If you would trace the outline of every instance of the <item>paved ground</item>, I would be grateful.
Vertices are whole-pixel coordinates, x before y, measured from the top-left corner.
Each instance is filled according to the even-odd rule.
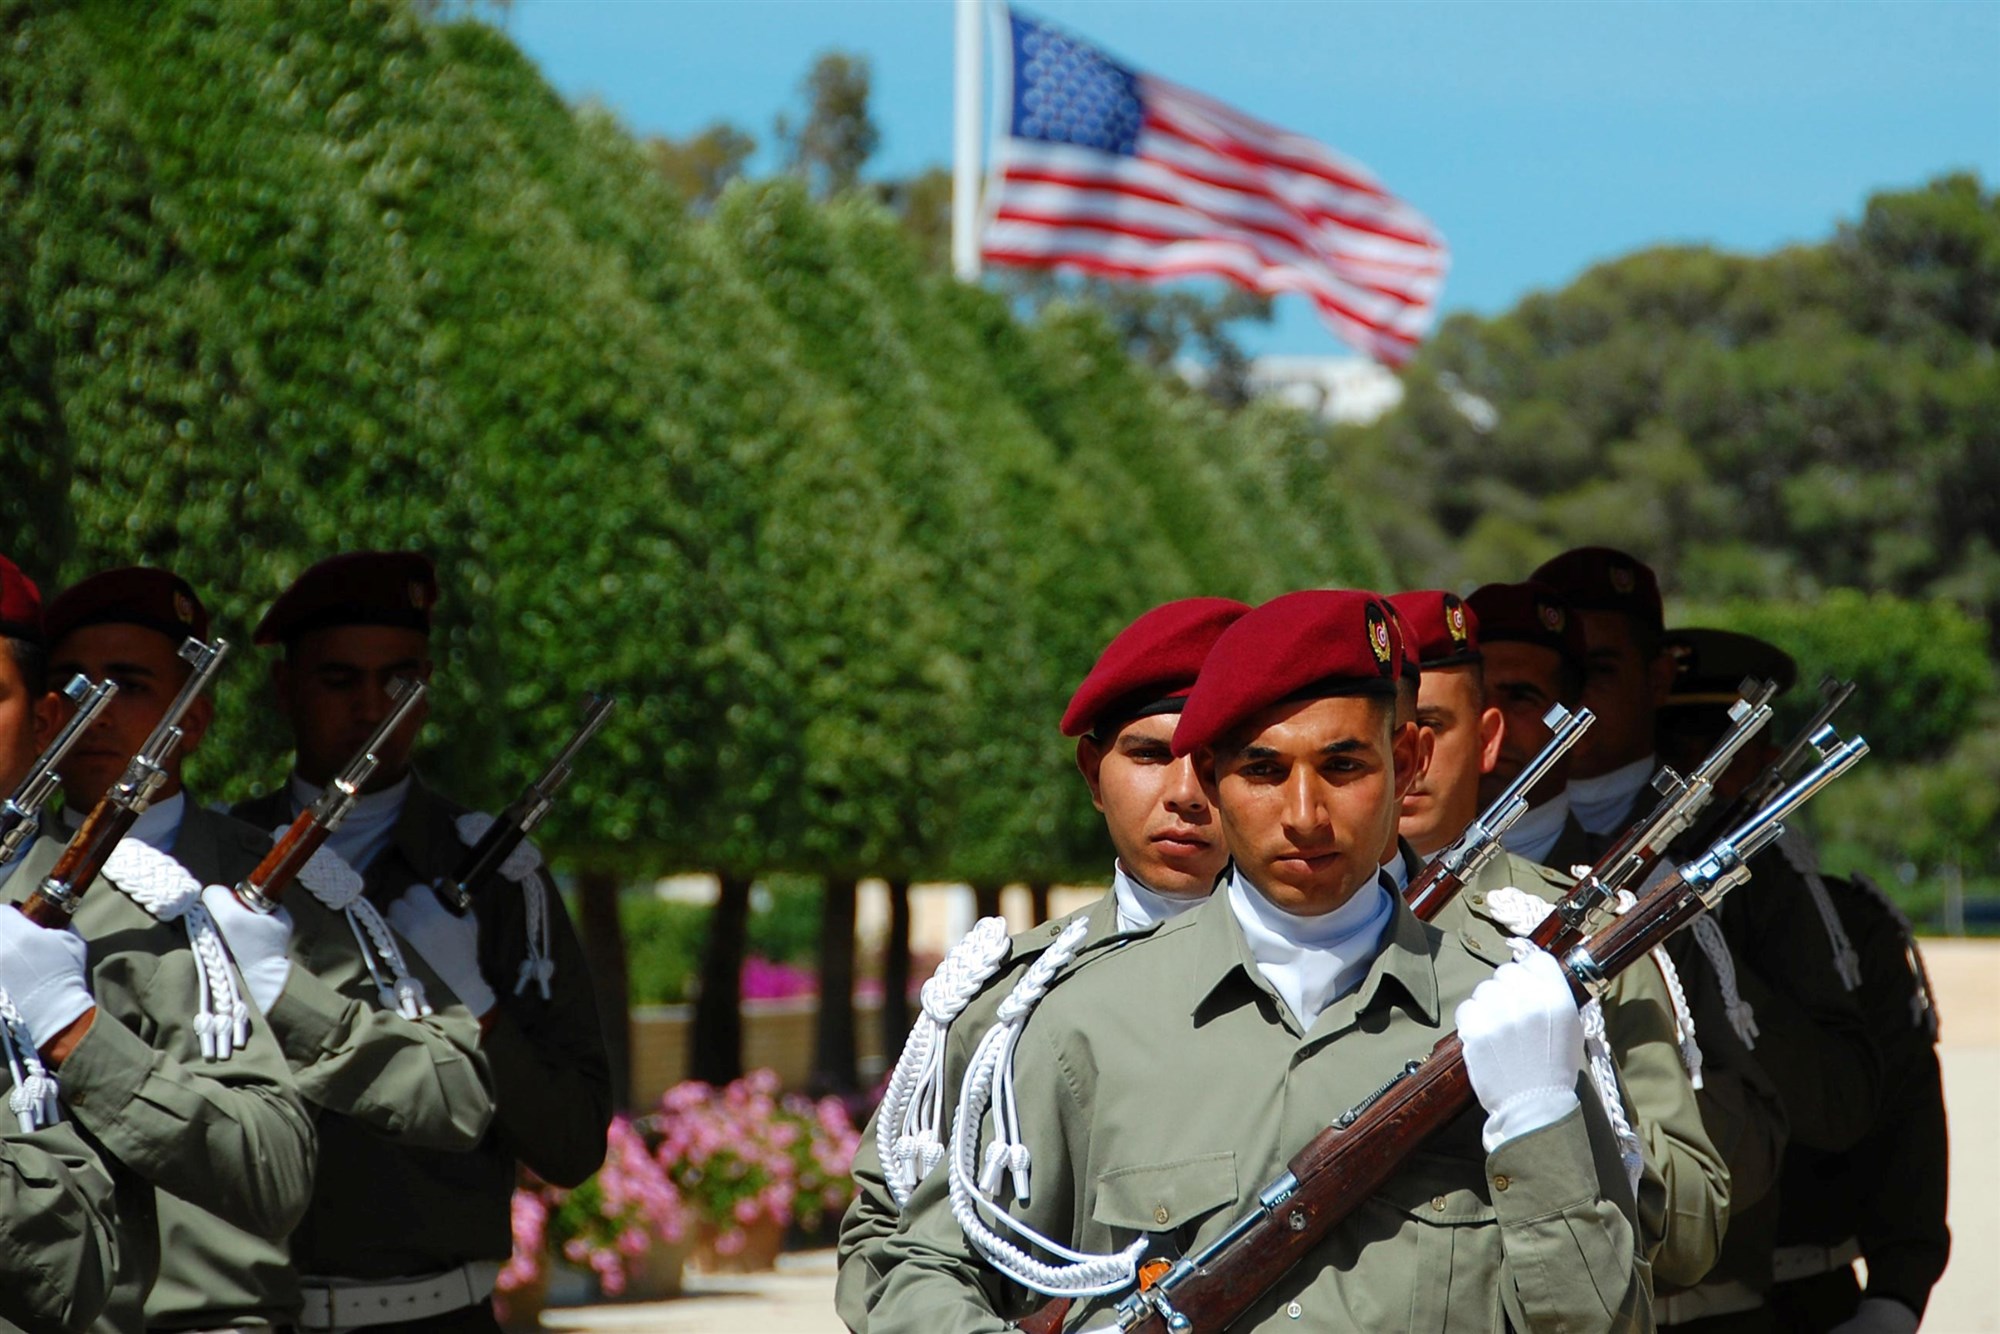
[[[1923,1329],[1932,1334],[1966,1334],[2000,1330],[2000,1303],[1994,1302],[1993,1268],[2000,1263],[2000,942],[1932,941],[1925,946],[1943,1020],[1943,1058],[1947,1103],[1952,1129],[1951,1223],[1954,1234],[1953,1260],[1934,1296]],[[691,1276],[689,1296],[670,1303],[554,1310],[544,1315],[544,1327],[563,1330],[624,1331],[633,1334],[842,1334],[842,1325],[831,1313],[832,1252],[787,1255],[776,1274],[736,1277]]]

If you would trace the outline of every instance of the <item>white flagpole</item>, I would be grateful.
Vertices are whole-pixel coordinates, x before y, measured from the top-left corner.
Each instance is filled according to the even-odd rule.
[[[962,281],[975,282],[981,273],[978,231],[978,198],[980,179],[980,88],[982,68],[981,0],[956,0],[953,191],[952,196],[952,258],[954,274]]]

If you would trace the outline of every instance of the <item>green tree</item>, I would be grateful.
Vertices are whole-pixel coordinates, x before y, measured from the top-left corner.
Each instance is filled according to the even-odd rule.
[[[786,152],[788,169],[806,181],[816,197],[825,198],[855,189],[862,168],[880,144],[880,133],[868,107],[872,74],[866,57],[831,50],[820,55],[799,86],[806,110],[797,118],[783,113],[775,121],[775,136]]]

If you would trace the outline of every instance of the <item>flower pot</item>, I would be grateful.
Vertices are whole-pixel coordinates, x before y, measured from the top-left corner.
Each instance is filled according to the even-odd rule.
[[[697,1224],[694,1250],[689,1262],[697,1271],[709,1273],[747,1273],[773,1269],[783,1244],[784,1224],[767,1218],[762,1218],[741,1228],[743,1243],[740,1248],[718,1249],[718,1243],[723,1239],[719,1228],[705,1220]]]
[[[681,1296],[683,1289],[683,1269],[696,1247],[691,1236],[678,1241],[656,1240],[648,1250],[627,1265],[625,1288],[617,1300],[631,1302],[658,1301]]]

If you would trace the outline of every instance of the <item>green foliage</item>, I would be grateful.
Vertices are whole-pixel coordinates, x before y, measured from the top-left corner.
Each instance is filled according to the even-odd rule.
[[[710,907],[660,898],[650,893],[628,893],[620,898],[619,909],[626,945],[631,999],[634,1005],[678,1004],[691,1000],[699,974],[702,951],[711,911]],[[747,953],[770,961],[809,967],[815,962],[820,926],[821,887],[813,877],[780,874],[768,877],[754,894],[747,934]]]

